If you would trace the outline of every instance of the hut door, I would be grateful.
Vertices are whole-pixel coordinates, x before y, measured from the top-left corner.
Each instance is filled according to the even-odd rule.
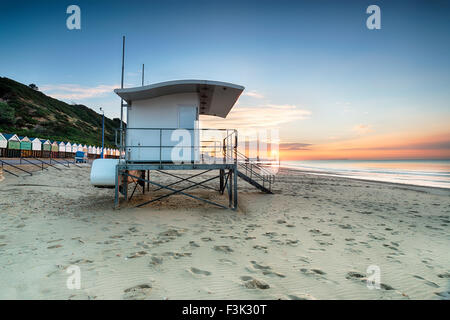
[[[178,109],[178,128],[189,129],[193,129],[197,118],[197,108],[193,106],[179,106]]]
[[[195,123],[197,119],[197,107],[193,106],[178,106],[178,128],[183,129],[188,129],[191,134],[190,141],[185,141],[185,146],[190,146],[191,148],[189,151],[190,156],[186,160],[190,161],[194,161],[199,157],[197,156],[198,152],[196,146],[199,144],[195,142],[198,140],[198,134],[193,130],[189,130],[190,129],[195,129]]]

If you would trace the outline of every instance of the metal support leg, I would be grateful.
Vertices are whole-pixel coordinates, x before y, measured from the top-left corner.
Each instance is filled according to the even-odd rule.
[[[127,169],[125,172],[127,175],[122,175],[123,179],[123,193],[126,200],[128,203],[128,173],[129,175],[129,173]]]
[[[229,196],[229,206],[231,209],[232,205],[232,201],[233,183],[233,173],[231,168],[229,171],[228,194]]]
[[[114,207],[117,208],[118,208],[119,204],[119,171],[118,166],[116,166],[115,179],[115,196]]]
[[[143,170],[141,172],[141,177],[143,180],[138,181],[142,188],[142,193],[145,194],[145,189],[146,181],[145,183],[146,177],[146,172],[147,171]]]
[[[221,194],[223,194],[224,190],[224,179],[225,173],[223,169],[219,169],[220,173],[220,187],[219,189]]]
[[[233,170],[234,172],[234,205],[233,210],[236,210],[238,205],[238,201],[237,178],[237,165],[236,165]]]

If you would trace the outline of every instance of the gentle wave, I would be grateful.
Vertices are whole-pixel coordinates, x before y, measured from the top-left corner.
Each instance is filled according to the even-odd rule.
[[[400,160],[396,161],[392,160],[361,161],[339,160],[329,161],[331,160],[318,160],[314,161],[285,161],[281,163],[281,167],[300,170],[323,175],[339,176],[343,177],[368,180],[398,183],[432,187],[446,188],[450,188],[450,160],[425,160],[421,161],[415,160]]]

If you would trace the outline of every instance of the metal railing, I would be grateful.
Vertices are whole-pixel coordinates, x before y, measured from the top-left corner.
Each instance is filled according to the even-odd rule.
[[[116,128],[115,143],[122,150],[120,158],[128,162],[159,163],[200,163],[204,164],[227,163],[237,163],[237,130],[233,129],[216,129],[204,128],[200,129],[178,128],[124,128],[122,131]],[[122,147],[117,139],[122,133],[124,144]],[[179,158],[172,155],[179,153],[182,151],[183,155]],[[190,151],[185,154],[186,149]]]
[[[236,149],[236,153],[238,169],[240,171],[248,177],[270,191],[273,183],[275,182],[275,175],[269,170],[262,165],[257,162],[250,159]]]

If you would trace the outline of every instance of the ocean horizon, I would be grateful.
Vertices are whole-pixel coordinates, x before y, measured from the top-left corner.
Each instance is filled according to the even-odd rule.
[[[420,186],[444,188],[450,188],[450,159],[444,160],[325,160],[281,161],[280,166],[283,168],[295,169],[315,174],[344,177],[349,178],[414,185]]]

